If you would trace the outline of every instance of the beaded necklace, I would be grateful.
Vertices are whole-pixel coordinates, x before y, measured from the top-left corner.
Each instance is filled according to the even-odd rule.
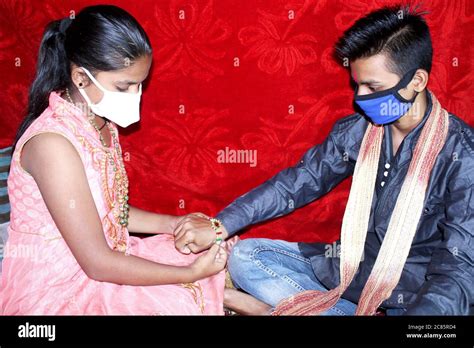
[[[95,122],[95,115],[89,111],[88,114],[88,118],[90,123],[97,131],[105,153],[109,162],[113,169],[114,174],[117,202],[118,200],[118,209],[115,210],[114,215],[121,226],[126,227],[128,226],[129,212],[130,208],[128,202],[129,198],[128,193],[128,189],[129,183],[122,157],[122,153],[114,130],[107,119],[104,124],[100,129]],[[107,146],[100,130],[107,124],[111,135],[113,147],[115,151],[118,164],[114,160],[112,152]],[[70,95],[68,87],[66,90],[66,96],[69,102],[75,105],[75,104]],[[116,208],[116,203],[114,200],[111,204],[113,208]],[[104,172],[105,168],[103,168]]]

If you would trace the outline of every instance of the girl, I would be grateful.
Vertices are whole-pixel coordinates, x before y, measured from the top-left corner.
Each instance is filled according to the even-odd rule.
[[[11,219],[0,287],[0,313],[5,315],[20,314],[223,314],[224,268],[228,254],[216,244],[206,253],[198,257],[179,253],[175,248],[172,233],[185,218],[143,211],[128,204],[128,181],[123,162],[116,124],[125,127],[139,120],[139,107],[142,85],[148,74],[152,60],[152,49],[147,35],[139,24],[130,14],[115,6],[94,6],[83,9],[73,20],[67,18],[49,23],[41,42],[36,77],[30,90],[28,113],[17,134],[8,183],[8,190],[11,203]],[[129,230],[137,233],[164,234],[142,239],[129,236]]]

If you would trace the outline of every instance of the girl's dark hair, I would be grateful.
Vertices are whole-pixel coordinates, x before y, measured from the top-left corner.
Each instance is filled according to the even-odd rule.
[[[387,54],[389,61],[389,69],[401,77],[411,70],[421,68],[430,73],[432,66],[432,57],[433,53],[432,44],[429,28],[423,16],[425,13],[414,7],[407,5],[395,5],[397,6],[386,7],[372,12],[356,21],[343,35],[336,44],[335,51],[337,58],[342,61],[347,59],[351,62],[357,59],[368,57],[381,53]]]
[[[148,36],[134,17],[119,7],[107,5],[85,7],[74,19],[67,18],[53,21],[47,25],[40,45],[36,76],[30,88],[27,114],[16,134],[13,149],[21,136],[31,124],[49,106],[49,96],[52,91],[60,91],[71,85],[71,75],[70,64],[74,63],[89,70],[93,74],[99,71],[109,71],[122,69],[138,58],[152,53],[151,45]]]

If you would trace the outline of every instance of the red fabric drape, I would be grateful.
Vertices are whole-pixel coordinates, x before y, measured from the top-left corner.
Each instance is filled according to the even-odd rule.
[[[342,32],[358,18],[372,10],[396,2],[381,0],[260,0],[256,1],[204,0],[128,1],[0,0],[0,147],[9,146],[26,108],[27,91],[35,73],[35,62],[43,28],[50,20],[65,17],[87,5],[107,2],[123,7],[136,17],[150,36],[154,50],[154,65],[143,96],[141,122],[122,131],[121,140],[131,184],[131,204],[163,213],[180,214],[195,211],[214,214],[233,200],[284,168],[297,162],[307,149],[323,140],[336,120],[352,112],[352,93],[347,72],[336,64],[331,55],[333,45]],[[434,65],[429,86],[436,94],[444,107],[474,126],[473,105],[472,38],[474,23],[474,2],[469,0],[424,0],[422,6],[431,13],[426,16],[432,31],[434,47]],[[253,228],[245,236],[257,236],[298,241],[333,241],[338,235],[351,181],[347,180],[328,195],[288,216]],[[256,150],[257,163],[219,163],[218,150]]]

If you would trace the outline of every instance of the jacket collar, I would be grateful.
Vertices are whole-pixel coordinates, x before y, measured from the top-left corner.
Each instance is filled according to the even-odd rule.
[[[391,130],[391,125],[385,125],[384,134],[385,134],[384,145],[386,161],[393,163],[398,163],[398,166],[401,166],[408,162],[410,162],[414,148],[424,126],[431,112],[432,108],[432,102],[431,93],[428,89],[427,98],[427,107],[423,118],[419,124],[407,134],[400,145],[397,156],[393,156]]]

